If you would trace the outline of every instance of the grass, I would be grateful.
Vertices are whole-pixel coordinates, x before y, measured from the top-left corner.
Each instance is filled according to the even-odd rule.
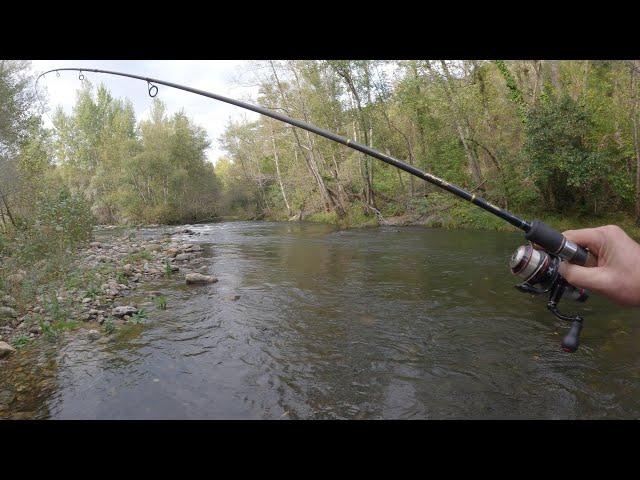
[[[154,298],[154,302],[157,308],[161,309],[162,310],[166,310],[167,308],[167,300],[165,296],[159,296]]]
[[[137,313],[134,313],[128,321],[128,323],[135,324],[141,324],[147,318],[147,314],[145,310],[144,309],[140,309]]]
[[[28,344],[30,340],[28,336],[24,334],[21,334],[14,337],[11,342],[13,346],[17,349],[18,349],[22,348]]]
[[[172,267],[168,260],[165,260],[164,265],[164,274],[166,277],[170,277],[171,276],[173,272]]]
[[[125,273],[121,271],[118,271],[116,274],[116,281],[120,284],[127,284],[127,277]]]
[[[149,261],[153,259],[153,256],[151,252],[146,250],[142,250],[142,251],[130,254],[123,258],[123,264],[132,263],[140,263],[143,261]]]
[[[109,335],[115,332],[116,328],[115,322],[113,318],[112,317],[108,317],[104,322],[102,327],[104,332],[108,335]]]

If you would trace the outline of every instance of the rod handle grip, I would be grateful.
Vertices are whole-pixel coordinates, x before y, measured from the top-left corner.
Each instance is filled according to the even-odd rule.
[[[557,255],[561,258],[571,263],[588,267],[593,267],[597,266],[597,259],[593,254],[583,247],[576,244],[568,240],[558,231],[543,222],[538,220],[533,220],[530,228],[525,235],[526,239],[540,246],[548,252]]]
[[[585,248],[578,245],[577,248],[576,253],[570,262],[579,265],[587,267],[597,267],[597,257]]]

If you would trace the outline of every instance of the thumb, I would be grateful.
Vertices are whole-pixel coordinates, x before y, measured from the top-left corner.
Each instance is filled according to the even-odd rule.
[[[570,284],[576,287],[588,289],[597,292],[604,292],[610,284],[607,272],[604,267],[585,267],[573,264],[563,261],[560,265],[559,272]]]

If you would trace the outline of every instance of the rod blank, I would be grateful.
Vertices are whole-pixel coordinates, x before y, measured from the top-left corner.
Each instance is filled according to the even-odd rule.
[[[531,228],[530,223],[492,204],[484,199],[442,179],[374,149],[303,121],[295,119],[259,106],[213,93],[174,83],[153,78],[120,72],[100,69],[61,68],[50,70],[41,74],[38,79],[50,72],[71,71],[90,72],[107,74],[131,78],[145,81],[149,84],[159,84],[185,91],[237,106],[275,119],[311,132],[323,137],[341,144],[382,161],[430,183],[480,207],[486,211],[503,219],[512,225],[526,232]]]

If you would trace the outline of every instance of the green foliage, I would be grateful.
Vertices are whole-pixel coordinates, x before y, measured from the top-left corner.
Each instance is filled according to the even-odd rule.
[[[149,261],[153,259],[153,256],[151,252],[147,250],[141,250],[141,251],[129,254],[123,259],[123,264],[131,263],[135,264],[140,263],[144,261]]]
[[[147,318],[147,314],[145,310],[141,308],[138,312],[134,313],[128,321],[128,323],[135,324],[141,324]]]
[[[167,260],[165,260],[164,263],[164,270],[163,272],[166,277],[170,277],[173,273],[173,269],[171,263]]]
[[[119,272],[116,272],[116,281],[120,284],[126,284],[127,282],[127,277],[125,273],[121,271],[117,271]]]
[[[541,198],[546,206],[556,211],[565,211],[574,209],[579,206],[588,207],[588,202],[594,199],[601,199],[604,192],[603,185],[611,173],[611,152],[600,150],[590,144],[590,139],[594,126],[590,112],[582,105],[566,95],[559,99],[542,102],[530,112],[529,121],[525,130],[526,136],[523,153],[529,162],[529,171],[541,194]]]
[[[15,236],[16,244],[19,248],[18,255],[23,259],[32,261],[53,255],[60,255],[91,238],[93,220],[89,206],[85,200],[79,196],[71,194],[66,188],[62,187],[55,191],[42,191],[36,198],[32,215],[22,226]]]
[[[161,310],[166,310],[167,308],[167,298],[161,295],[154,298],[154,302],[157,308]]]
[[[14,347],[18,349],[25,347],[30,341],[29,337],[25,334],[21,334],[14,337],[13,338],[11,342]]]
[[[116,331],[116,327],[114,319],[111,317],[109,317],[105,319],[105,320],[102,327],[104,332],[108,335],[112,334]]]

